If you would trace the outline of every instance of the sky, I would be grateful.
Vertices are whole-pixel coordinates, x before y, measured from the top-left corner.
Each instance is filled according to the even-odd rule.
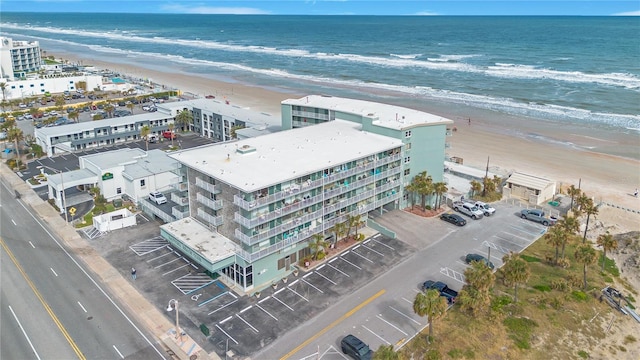
[[[235,14],[240,15],[253,14],[276,15],[420,15],[424,16],[451,15],[537,15],[618,16],[640,16],[640,0],[601,0],[597,1],[583,0],[544,0],[540,1],[516,0],[489,1],[481,0],[443,0],[435,1],[427,0],[399,1],[389,0],[244,0],[228,1],[206,0],[31,0],[0,0],[0,11],[5,12],[78,12],[97,13],[101,12],[118,13],[173,13],[196,14]]]

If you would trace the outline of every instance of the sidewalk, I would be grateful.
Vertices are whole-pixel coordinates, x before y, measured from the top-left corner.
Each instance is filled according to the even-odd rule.
[[[0,177],[14,190],[20,193],[20,200],[29,205],[33,210],[65,244],[74,255],[83,262],[85,267],[93,272],[93,276],[110,289],[112,293],[122,305],[127,307],[129,311],[160,343],[164,345],[168,355],[181,360],[203,359],[220,360],[219,356],[214,352],[208,354],[187,334],[182,336],[182,341],[176,339],[174,324],[157,308],[147,301],[124,277],[96,252],[86,240],[82,238],[72,226],[66,223],[60,215],[51,205],[39,198],[37,194],[21,179],[3,163],[0,166]]]

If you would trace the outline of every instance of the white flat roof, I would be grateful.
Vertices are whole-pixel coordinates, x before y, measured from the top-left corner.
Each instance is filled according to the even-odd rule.
[[[507,182],[517,185],[526,187],[531,189],[542,190],[546,189],[550,184],[554,184],[552,180],[541,177],[517,172],[515,172],[508,178]]]
[[[373,123],[379,126],[400,130],[422,125],[453,124],[452,120],[436,115],[417,110],[399,106],[362,100],[320,95],[310,95],[299,99],[289,99],[282,101],[282,104],[314,107],[350,113],[371,118],[378,118]]]
[[[59,136],[93,130],[97,128],[107,127],[122,126],[126,124],[130,124],[142,121],[148,121],[159,120],[167,118],[172,118],[172,116],[158,112],[151,112],[134,115],[105,119],[101,120],[69,124],[57,126],[37,128],[34,130],[36,134],[41,134],[50,137]]]
[[[184,150],[169,156],[190,167],[246,192],[251,192],[330,167],[402,146],[402,142],[397,139],[360,130],[361,124],[340,120],[289,130],[253,138]],[[243,154],[236,151],[246,146],[256,151]]]
[[[199,98],[199,99],[190,100],[157,104],[157,108],[165,108],[169,110],[180,110],[187,108],[191,110],[195,108],[201,109],[205,111],[230,117],[247,123],[253,125],[280,125],[281,121],[280,117],[273,116],[270,114],[256,111],[249,108],[243,108],[236,105],[227,104],[216,99]]]
[[[128,164],[136,163],[138,159],[145,156],[146,154],[144,150],[137,148],[124,148],[93,154],[86,155],[79,157],[86,160],[103,170]]]
[[[235,250],[236,246],[234,242],[223,236],[218,233],[212,231],[198,222],[191,218],[187,217],[179,220],[162,225],[160,227],[175,238],[191,248],[194,251],[200,254],[212,263],[215,263],[235,255]]]

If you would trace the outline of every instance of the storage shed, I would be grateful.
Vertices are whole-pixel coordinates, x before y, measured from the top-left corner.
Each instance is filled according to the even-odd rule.
[[[547,200],[553,198],[556,193],[556,183],[552,180],[536,176],[522,173],[514,172],[507,180],[503,190],[503,194],[513,197],[519,198],[535,205],[539,205],[543,203]]]

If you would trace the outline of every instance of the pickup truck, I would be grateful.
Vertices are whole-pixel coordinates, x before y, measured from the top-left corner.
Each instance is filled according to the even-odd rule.
[[[496,210],[490,205],[481,201],[477,201],[473,204],[479,209],[483,212],[484,216],[490,216],[494,214]]]
[[[454,201],[453,204],[453,209],[470,217],[475,220],[479,219],[483,217],[483,212],[478,207],[473,204],[460,201]]]
[[[540,223],[546,226],[552,225],[556,223],[557,219],[555,218],[547,217],[543,210],[533,209],[525,209],[521,211],[521,218],[526,219]]]
[[[422,289],[425,291],[431,289],[435,289],[439,291],[441,296],[445,297],[449,304],[453,304],[458,296],[458,292],[449,288],[445,283],[438,281],[437,282],[430,280],[428,280],[423,283]]]

